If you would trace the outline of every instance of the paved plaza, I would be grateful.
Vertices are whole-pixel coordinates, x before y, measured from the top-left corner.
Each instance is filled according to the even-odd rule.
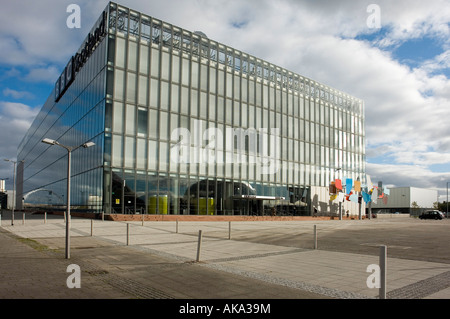
[[[364,220],[229,222],[154,221],[136,222],[92,220],[72,217],[71,222],[70,259],[65,259],[65,222],[63,216],[35,214],[16,213],[13,227],[7,213],[3,215],[0,231],[0,265],[1,269],[0,298],[7,299],[35,298],[126,299],[321,299],[375,299],[379,297],[379,288],[368,288],[368,278],[373,274],[367,267],[379,264],[379,245],[387,245],[387,267],[386,290],[388,299],[450,299],[450,259],[447,240],[437,235],[450,227],[450,220],[434,221],[421,221],[413,218]],[[81,272],[81,288],[68,288],[67,280],[71,272],[66,271],[70,264],[79,265]],[[434,254],[424,244],[424,238],[437,245]],[[415,245],[413,237],[418,237],[422,245]],[[416,229],[428,230],[420,233]]]

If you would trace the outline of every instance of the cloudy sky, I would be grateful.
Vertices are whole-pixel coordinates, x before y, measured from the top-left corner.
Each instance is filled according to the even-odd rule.
[[[204,32],[208,37],[365,100],[367,173],[372,179],[392,187],[409,186],[438,189],[441,201],[446,199],[446,188],[450,177],[450,2],[446,0],[382,0],[336,0],[332,1],[314,0],[121,0],[121,4],[189,30]],[[79,47],[93,24],[107,4],[106,0],[3,0],[0,16],[0,120],[1,129],[0,157],[15,159],[17,147],[31,122],[49,95],[56,79],[69,59]],[[81,7],[81,28],[68,28],[66,22],[70,14],[66,10],[71,3]],[[0,161],[0,178],[12,178],[12,164]]]

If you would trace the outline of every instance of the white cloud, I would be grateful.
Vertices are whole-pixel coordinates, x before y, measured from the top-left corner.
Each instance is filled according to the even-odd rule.
[[[393,187],[412,187],[433,189],[438,190],[439,196],[439,201],[443,201],[446,200],[446,190],[447,182],[450,181],[450,172],[445,173],[439,172],[434,172],[425,166],[417,165],[403,165],[381,164],[367,163],[367,169],[371,177],[372,182],[382,181],[384,186]]]
[[[16,103],[10,102],[0,101],[0,115],[2,118],[2,125],[13,122],[20,123],[25,123],[25,128],[28,128],[27,125],[29,126],[39,111],[41,107],[33,107],[20,103]]]
[[[0,148],[2,151],[2,158],[5,158],[15,160],[17,155],[17,148],[26,132],[40,109],[40,106],[34,107],[19,103],[0,101],[0,113],[1,131]],[[9,177],[12,181],[12,170],[6,165],[2,165],[0,168],[0,177],[5,178]],[[8,183],[8,187],[12,187],[12,185]]]
[[[32,92],[24,91],[19,91],[8,88],[5,88],[3,91],[3,95],[7,97],[10,96],[15,99],[20,99],[24,98],[26,99],[30,99],[34,98],[34,94],[30,93]]]
[[[27,81],[34,82],[36,82],[55,83],[56,80],[61,73],[61,70],[60,70],[54,66],[49,66],[47,67],[34,68],[29,71],[29,73],[23,78]]]

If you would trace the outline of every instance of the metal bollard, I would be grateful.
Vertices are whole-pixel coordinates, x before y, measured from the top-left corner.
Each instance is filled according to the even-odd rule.
[[[22,216],[23,216],[22,220],[22,224],[25,224],[25,213],[23,213]]]
[[[48,223],[47,222],[47,212],[45,212],[44,215],[44,224]]]
[[[90,235],[92,238],[93,234],[93,219],[91,219],[91,235]]]
[[[228,239],[231,240],[231,221],[229,221],[229,232]]]
[[[197,255],[196,261],[199,262],[200,258],[201,251],[202,237],[202,230],[199,230],[198,240]]]
[[[387,256],[387,246],[383,245],[380,248],[379,264],[380,268],[380,283],[379,298],[382,299],[386,299],[386,286]]]
[[[127,235],[126,244],[128,247],[130,240],[129,242],[130,232],[130,225],[131,224],[127,223]]]
[[[176,233],[178,233],[178,219],[176,219]]]
[[[317,227],[318,226],[314,225],[314,248],[316,251],[317,247]]]

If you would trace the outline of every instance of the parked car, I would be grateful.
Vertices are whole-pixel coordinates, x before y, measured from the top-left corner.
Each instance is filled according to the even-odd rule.
[[[432,210],[430,211],[426,211],[422,213],[419,217],[421,219],[432,219],[439,220],[443,219],[443,217],[442,213],[436,210]]]

